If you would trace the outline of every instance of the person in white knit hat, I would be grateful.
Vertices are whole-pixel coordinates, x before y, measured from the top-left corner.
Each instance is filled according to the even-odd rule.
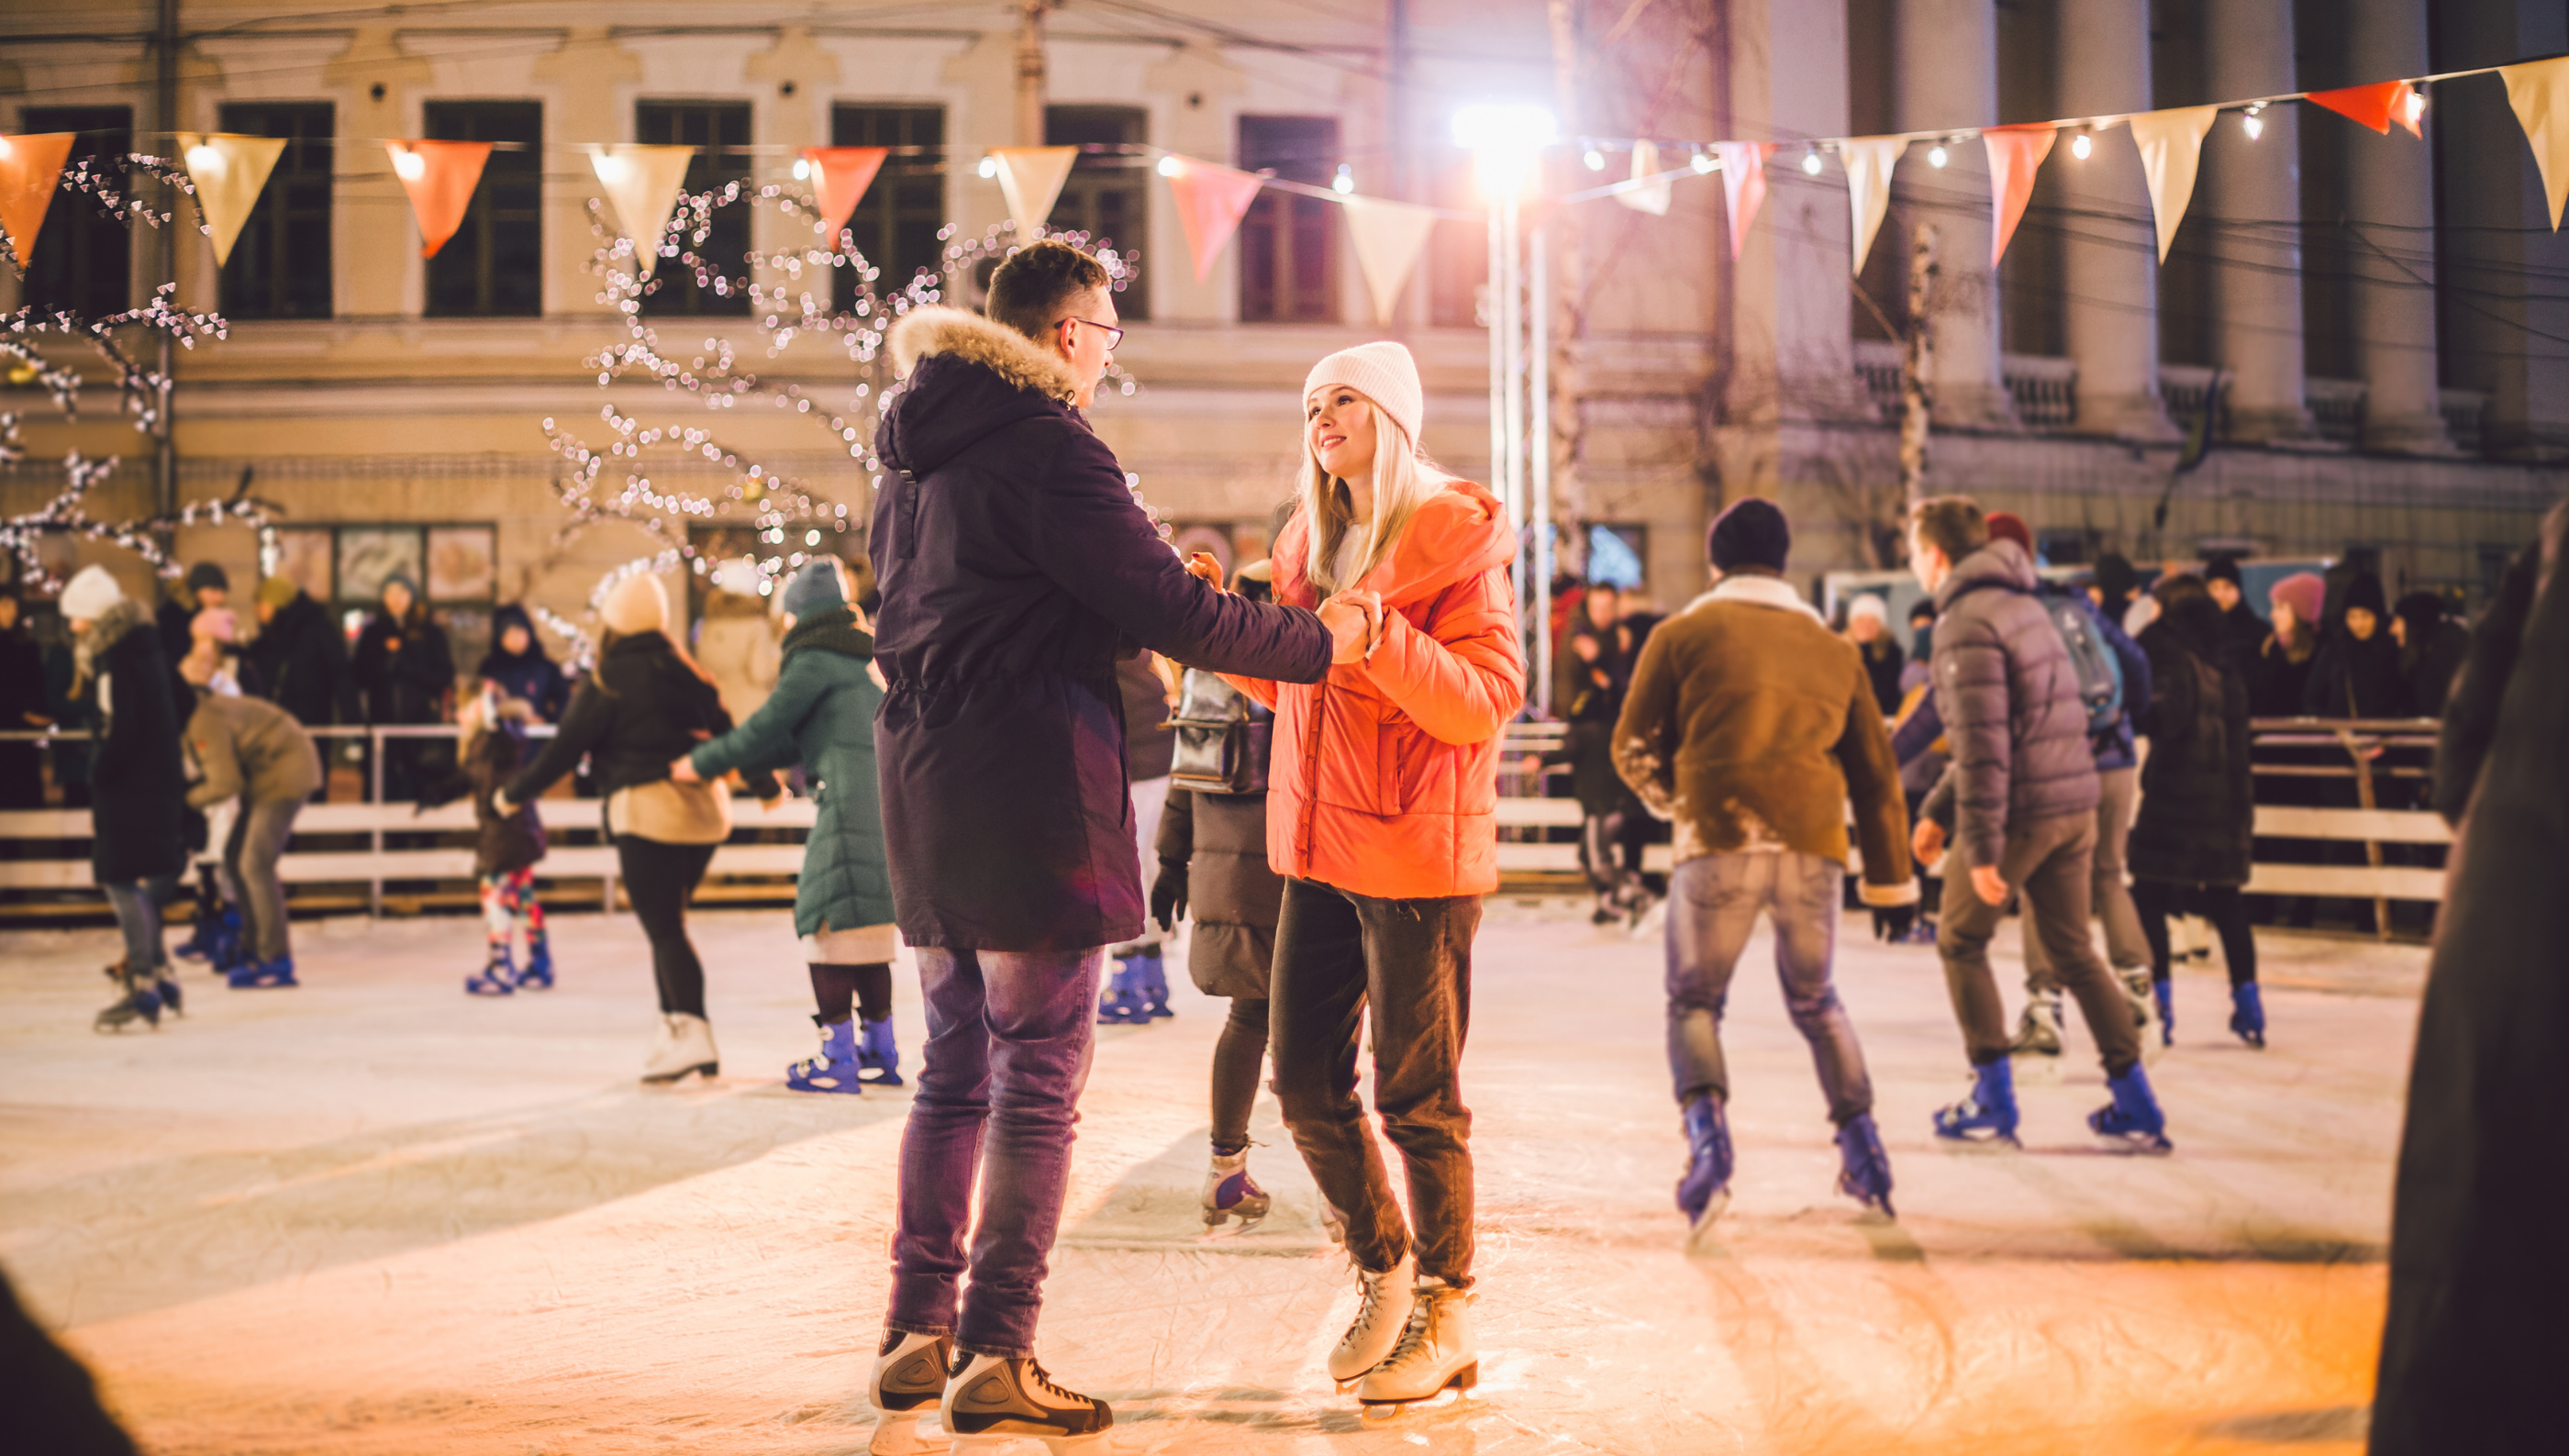
[[[642,1073],[644,1083],[660,1084],[719,1073],[718,1054],[705,1011],[703,967],[685,931],[685,907],[731,827],[729,789],[719,783],[676,783],[669,772],[673,761],[734,726],[711,679],[669,632],[669,601],[656,575],[636,572],[615,583],[599,607],[605,631],[596,668],[576,685],[555,737],[493,801],[494,812],[504,818],[544,793],[587,756],[592,763],[629,901],[650,942],[661,1013]],[[760,773],[748,785],[761,800],[771,802],[782,794],[772,774]]]
[[[1275,597],[1293,606],[1352,592],[1374,618],[1369,649],[1310,685],[1227,678],[1277,712],[1268,817],[1270,866],[1286,880],[1275,940],[1270,1015],[1276,1087],[1287,1126],[1359,1270],[1359,1310],[1328,1359],[1330,1375],[1370,1406],[1395,1406],[1475,1383],[1478,1357],[1468,1314],[1474,1236],[1473,1172],[1458,1072],[1467,1023],[1471,948],[1484,895],[1496,889],[1495,803],[1500,731],[1522,706],[1526,682],[1511,577],[1517,532],[1488,490],[1443,473],[1420,452],[1424,392],[1407,349],[1375,341],[1327,356],[1308,375],[1304,398],[1304,470],[1298,506],[1273,550]],[[1359,1016],[1370,1018],[1376,1111],[1405,1164],[1410,1218],[1404,1221],[1355,1091]]]

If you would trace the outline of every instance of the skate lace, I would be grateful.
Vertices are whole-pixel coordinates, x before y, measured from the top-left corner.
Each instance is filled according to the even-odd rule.
[[[1063,1403],[1076,1404],[1088,1404],[1087,1398],[1060,1385],[1051,1378],[1039,1362],[1029,1359],[1025,1367],[1026,1380],[1041,1393],[1059,1398]]]
[[[1422,1292],[1414,1300],[1402,1332],[1385,1361],[1386,1365],[1394,1364],[1418,1354],[1429,1342],[1428,1336],[1437,1299],[1444,1295]]]

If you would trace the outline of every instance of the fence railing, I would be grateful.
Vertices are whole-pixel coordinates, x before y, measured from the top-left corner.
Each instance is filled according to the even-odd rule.
[[[2250,894],[2370,901],[2386,935],[2391,901],[2436,902],[2442,898],[2441,848],[2451,839],[2441,819],[2421,806],[2437,726],[2431,721],[2280,719],[2255,723],[2258,857]],[[474,815],[469,801],[428,810],[377,801],[315,801],[302,810],[279,874],[290,887],[362,887],[369,912],[381,912],[389,887],[408,895],[461,886],[472,878]],[[1525,760],[1557,749],[1566,731],[1559,723],[1518,723],[1504,731],[1498,810],[1500,872],[1520,884],[1578,874],[1578,802],[1547,796],[1550,781],[1566,767],[1528,775]],[[0,901],[75,909],[93,888],[87,849],[92,827],[88,809],[0,810]],[[742,897],[789,898],[817,807],[809,798],[790,798],[770,812],[745,799],[735,804],[735,840],[718,848],[708,875]],[[615,904],[616,858],[602,837],[602,806],[596,799],[545,798],[535,806],[554,842],[539,873],[548,885],[590,885],[610,909]],[[380,795],[384,741],[454,736],[452,727],[313,729],[336,740],[370,739],[371,788]],[[1646,849],[1646,869],[1668,870],[1671,848],[1657,843]]]

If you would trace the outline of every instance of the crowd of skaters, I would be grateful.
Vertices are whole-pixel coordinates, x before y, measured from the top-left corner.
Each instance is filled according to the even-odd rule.
[[[732,783],[767,801],[798,766],[822,799],[796,899],[823,1044],[788,1084],[839,1094],[900,1080],[888,1021],[894,948],[913,948],[928,1027],[901,1152],[891,1296],[870,1394],[893,1450],[933,1410],[947,1436],[1090,1437],[1113,1425],[1108,1404],[1055,1382],[1034,1357],[1041,1296],[1096,1027],[1167,1013],[1162,949],[1185,917],[1196,983],[1232,1002],[1213,1065],[1206,1223],[1261,1217],[1271,1202],[1248,1174],[1246,1121],[1262,1062],[1356,1277],[1357,1309],[1326,1365],[1370,1409],[1395,1409],[1475,1382],[1473,1157],[1460,1076],[1480,900],[1494,888],[1499,737],[1527,696],[1510,572],[1517,537],[1499,501],[1420,452],[1424,394],[1405,348],[1371,343],[1321,359],[1305,382],[1301,479],[1268,559],[1236,575],[1170,551],[1083,415],[1120,332],[1104,270],[1070,246],[1028,246],[993,273],[986,313],[915,309],[889,339],[905,387],[883,426],[870,583],[836,559],[807,566],[778,595],[786,632],[778,691],[739,725],[676,635],[657,579],[634,574],[606,594],[599,663],[573,684],[537,670],[509,632],[457,706],[443,637],[402,582],[343,667],[317,639],[243,655],[200,582],[184,654],[99,570],[65,589],[77,691],[95,694],[97,867],[127,932],[125,1021],[173,996],[153,915],[186,854],[183,809],[235,805],[217,877],[247,912],[235,985],[293,984],[273,860],[321,769],[305,720],[242,685],[385,716],[455,714],[467,732],[453,762],[407,764],[409,798],[473,798],[493,955],[467,988],[493,996],[551,983],[530,877],[545,848],[533,801],[585,760],[650,945],[662,1014],[643,1073],[657,1083],[719,1070],[684,907],[731,825]],[[2255,820],[2247,725],[2261,701],[2296,688],[2300,710],[2370,718],[2417,711],[2464,684],[2446,748],[2492,782],[2534,777],[2525,740],[2556,725],[2558,693],[2508,692],[2515,652],[2559,651],[2547,555],[2528,555],[2511,635],[2471,638],[2414,598],[2389,613],[2370,575],[2278,582],[2272,624],[2248,616],[2226,563],[2141,583],[2114,559],[2061,588],[2037,572],[2026,523],[1950,496],[1911,513],[1908,557],[1926,596],[1904,651],[1877,597],[1833,629],[1790,584],[1791,523],[1765,500],[1732,504],[1707,534],[1711,589],[1662,620],[1596,584],[1567,601],[1555,685],[1599,919],[1662,924],[1667,966],[1666,1055],[1688,1159],[1674,1196],[1693,1233],[1721,1216],[1733,1174],[1721,1029],[1730,978],[1758,918],[1772,920],[1788,1015],[1811,1046],[1847,1197],[1887,1219],[1895,1194],[1858,1031],[1832,980],[1847,883],[1890,941],[1933,925],[1973,1084],[1932,1122],[1938,1138],[2015,1142],[2014,1058],[2056,1053],[2060,998],[2076,999],[2108,1078],[2089,1128],[2118,1148],[2164,1155],[2174,1140],[2144,1065],[2145,1030],[2170,1035],[2168,915],[2208,915],[2231,957],[2232,1032],[2261,1047],[2267,1032],[2240,903]],[[1987,953],[2009,906],[2020,902],[2038,1011],[2009,1033]],[[2453,1271],[2421,1252],[2404,1283],[2394,1259],[2393,1328],[2442,1329]],[[1356,1058],[1370,1042],[1373,1114],[1403,1162],[1400,1201],[1358,1095]],[[1652,822],[1670,827],[1675,873],[1655,887],[1639,860]],[[2455,1057],[2491,1022],[2446,1007]],[[1942,864],[1943,904],[1927,916],[1919,866]],[[306,599],[258,594],[271,630]],[[535,750],[523,727],[554,716],[558,731]]]

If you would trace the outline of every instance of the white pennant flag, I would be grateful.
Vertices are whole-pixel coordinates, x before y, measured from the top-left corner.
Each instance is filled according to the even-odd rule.
[[[1398,201],[1349,195],[1343,203],[1358,264],[1373,299],[1377,324],[1389,324],[1395,305],[1431,233],[1436,214],[1431,208]]]
[[[2142,162],[2155,218],[2159,261],[2164,263],[2174,236],[2186,212],[2197,178],[2202,142],[2221,112],[2217,105],[2155,111],[2126,119]]]
[[[1910,144],[1902,137],[1854,138],[1839,144],[1840,157],[1847,176],[1853,228],[1852,271],[1861,275],[1871,246],[1887,213],[1889,190],[1896,166]]]
[[[1665,216],[1672,199],[1672,182],[1663,179],[1644,186],[1632,186],[1614,193],[1616,200],[1630,208],[1656,216]],[[1632,157],[1632,177],[1636,180],[1653,176],[1661,171],[1656,144],[1646,140],[1635,142]]]
[[[990,155],[996,164],[996,174],[1020,241],[1032,241],[1049,215],[1079,152],[1075,146],[992,149]]]
[[[635,249],[640,278],[651,277],[686,171],[696,149],[684,146],[617,144],[607,147],[589,146],[592,168]]]

